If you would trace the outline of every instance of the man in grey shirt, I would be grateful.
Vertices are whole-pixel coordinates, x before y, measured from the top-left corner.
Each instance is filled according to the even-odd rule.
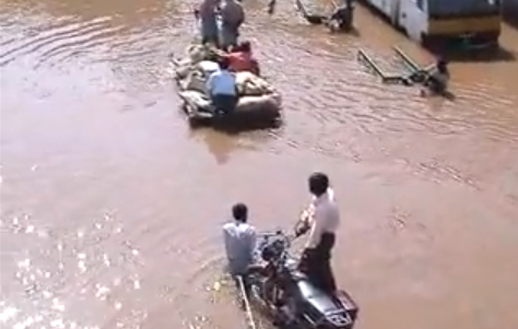
[[[224,0],[221,6],[221,17],[222,21],[221,28],[221,46],[223,50],[228,50],[229,46],[236,46],[239,35],[239,29],[245,19],[245,13],[242,5],[234,0]]]
[[[201,28],[202,44],[209,43],[218,44],[218,31],[216,13],[216,9],[218,4],[218,0],[203,0],[200,6],[195,10],[195,14],[196,18],[201,20]]]
[[[253,256],[256,240],[256,229],[251,225],[247,223],[248,212],[247,205],[239,203],[232,206],[232,211],[234,220],[228,223],[223,226],[223,232],[226,254],[228,262],[228,269],[233,277],[245,275],[253,261]]]

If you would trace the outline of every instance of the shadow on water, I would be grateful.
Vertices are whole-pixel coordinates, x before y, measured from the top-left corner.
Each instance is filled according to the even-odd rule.
[[[515,53],[500,46],[496,47],[462,48],[457,45],[451,46],[441,46],[437,47],[431,46],[425,48],[436,56],[446,57],[451,62],[511,62],[516,61],[516,55]]]
[[[327,33],[333,36],[339,37],[337,36],[343,37],[343,36],[347,37],[349,36],[357,38],[361,37],[361,33],[359,29],[355,26],[352,26],[349,31],[340,32],[342,31],[333,32],[326,26],[322,24],[321,24],[323,31],[323,33]],[[312,25],[310,26],[314,26],[316,25]]]
[[[457,52],[453,51],[449,52],[446,52],[446,56],[448,57],[450,61],[463,62],[507,62],[516,61],[516,54],[513,52],[501,47],[498,47],[494,49],[480,50],[474,50],[467,52]]]
[[[206,145],[209,152],[215,159],[218,164],[226,164],[229,160],[231,154],[239,150],[254,150],[258,145],[269,141],[277,136],[282,128],[258,129],[254,131],[249,129],[245,130],[232,129],[228,130],[222,130],[214,129],[214,127],[200,127],[197,129],[189,129],[189,138],[201,141],[202,143]]]
[[[509,0],[507,5],[504,2],[503,15],[504,19],[506,23],[507,23],[512,27],[518,30],[518,5],[516,4],[511,4]]]
[[[278,129],[282,127],[283,123],[281,119],[273,121],[269,120],[245,121],[238,121],[231,124],[224,124],[214,125],[212,128],[217,131],[229,135],[238,135],[243,133],[264,130],[274,129]]]
[[[511,17],[511,15],[507,15],[503,17],[505,17],[505,21],[510,27],[515,29],[518,30],[518,11],[515,15],[515,17]]]
[[[208,121],[188,122],[192,131],[201,128],[209,128],[215,131],[229,135],[238,135],[242,133],[264,130],[268,130],[281,128],[283,125],[283,118],[271,119],[265,119],[259,118],[256,120],[243,120],[221,121],[222,122],[214,121]]]

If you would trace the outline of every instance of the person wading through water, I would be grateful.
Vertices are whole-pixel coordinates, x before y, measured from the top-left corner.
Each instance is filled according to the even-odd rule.
[[[339,31],[347,31],[351,29],[352,25],[352,21],[353,7],[352,0],[345,0],[343,4],[337,7],[326,23],[332,32]]]
[[[427,73],[424,83],[425,86],[428,87],[431,92],[436,94],[440,94],[444,93],[447,89],[450,76],[446,60],[439,58],[436,63],[433,67],[427,70],[426,75]]]
[[[303,234],[310,229],[310,234],[299,265],[299,270],[306,274],[311,282],[318,288],[328,293],[332,294],[336,292],[336,285],[331,266],[331,251],[335,244],[335,233],[338,228],[340,220],[339,211],[334,199],[334,193],[329,186],[329,180],[326,174],[320,173],[314,173],[309,178],[309,189],[314,198],[308,209],[302,214],[301,219],[305,225],[297,232],[297,236]]]
[[[239,35],[239,29],[242,24],[245,20],[245,14],[242,5],[234,0],[224,0],[220,10],[222,22],[221,27],[221,39],[220,45],[223,50],[228,51],[230,46],[236,46]]]
[[[442,94],[446,93],[450,76],[448,65],[447,61],[442,58],[438,58],[435,63],[421,70],[414,72],[407,76],[402,78],[402,83],[406,85],[411,85],[415,83],[421,83],[425,88],[421,90],[421,95],[424,96],[428,95],[429,93],[434,94]]]
[[[217,46],[218,44],[218,29],[216,15],[216,11],[218,3],[218,0],[203,0],[199,8],[195,10],[195,14],[196,18],[201,20],[201,30],[202,44],[211,43]]]
[[[243,281],[245,293],[248,294],[247,274],[253,262],[253,254],[256,243],[257,236],[255,227],[247,223],[248,217],[248,207],[242,203],[237,203],[232,208],[232,212],[233,220],[225,224],[222,229],[225,249],[227,260],[227,267],[232,278],[236,281],[236,284],[239,288],[239,276]]]

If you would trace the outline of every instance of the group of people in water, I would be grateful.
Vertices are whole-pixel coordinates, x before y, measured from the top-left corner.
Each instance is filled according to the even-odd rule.
[[[210,43],[223,50],[227,50],[232,46],[236,46],[239,35],[239,29],[245,20],[245,13],[241,4],[235,0],[203,0],[199,8],[195,9],[195,17],[200,20],[201,26],[201,35],[203,44]]]
[[[260,74],[259,64],[252,54],[252,48],[250,42],[246,41],[238,43],[239,30],[245,19],[245,13],[241,4],[235,0],[204,0],[195,11],[195,15],[201,22],[201,38],[203,44],[211,44],[218,50],[216,60],[220,68],[212,73],[206,83],[207,90],[217,115],[225,115],[234,111],[238,101],[236,78],[232,72],[248,71],[258,75]],[[449,74],[446,62],[441,59],[436,65],[422,72],[417,72],[404,79],[406,83],[421,82],[431,91],[435,93],[441,93],[445,91],[449,78]],[[352,0],[344,0],[343,4],[339,6],[326,22],[338,29],[347,29],[352,19]],[[274,0],[269,3],[269,12],[273,13]],[[220,24],[217,23],[219,15]]]
[[[250,42],[245,41],[235,45],[231,45],[228,52],[221,51],[216,54],[216,61],[219,67],[209,75],[206,84],[206,88],[216,114],[222,116],[227,115],[234,111],[238,102],[238,91],[236,77],[234,73],[247,71],[259,76],[260,70],[258,62],[254,57],[252,53],[252,48]]]
[[[258,62],[254,57],[252,53],[252,47],[249,41],[238,42],[239,30],[245,19],[245,14],[242,5],[236,0],[204,0],[201,4],[195,11],[195,17],[201,21],[201,38],[202,44],[208,44],[213,46],[216,54],[214,59],[218,64],[218,69],[212,72],[208,78],[206,84],[208,93],[217,115],[227,115],[235,110],[238,100],[236,77],[233,73],[247,71],[259,76],[260,70]]]
[[[340,221],[338,206],[335,202],[334,193],[330,186],[329,178],[326,174],[318,172],[312,174],[308,180],[309,190],[314,199],[302,214],[300,220],[301,225],[297,225],[296,235],[300,236],[309,231],[309,236],[298,266],[299,270],[307,276],[314,286],[330,294],[335,294],[337,288],[331,268],[331,253],[335,244],[336,234]],[[256,242],[256,228],[248,222],[248,207],[241,202],[232,207],[233,220],[223,225],[223,236],[229,271],[232,276],[240,276],[244,278],[252,272],[259,273],[265,277],[265,294],[272,294],[273,287],[276,283],[275,273],[271,269],[271,264],[259,265],[254,263],[253,254]],[[264,296],[270,300],[275,300],[274,295]],[[269,259],[264,254],[262,259]],[[263,253],[269,251],[265,249]]]

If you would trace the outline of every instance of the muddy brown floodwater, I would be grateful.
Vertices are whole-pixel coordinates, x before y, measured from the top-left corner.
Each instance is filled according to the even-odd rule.
[[[3,0],[0,5],[1,139],[1,260],[0,327],[5,328],[215,328],[243,328],[243,319],[226,287],[215,292],[212,285],[221,278],[223,259],[219,226],[229,217],[229,207],[237,200],[249,203],[252,220],[259,228],[290,227],[308,198],[305,181],[309,173],[317,168],[330,174],[344,217],[333,262],[338,282],[353,295],[361,307],[358,329],[481,329],[518,328],[518,62],[514,59],[452,63],[454,101],[420,98],[416,89],[383,85],[356,62],[356,50],[362,46],[388,67],[392,54],[389,47],[396,43],[425,64],[431,57],[363,8],[357,11],[358,35],[330,35],[320,27],[307,26],[295,13],[291,2],[280,3],[275,17],[266,16],[263,3],[246,0],[249,17],[243,34],[253,41],[264,71],[283,93],[287,123],[282,129],[229,136],[208,130],[190,131],[180,113],[167,61],[170,51],[181,51],[194,35],[190,3],[170,1]],[[508,54],[518,54],[518,31],[505,24],[501,41]]]

